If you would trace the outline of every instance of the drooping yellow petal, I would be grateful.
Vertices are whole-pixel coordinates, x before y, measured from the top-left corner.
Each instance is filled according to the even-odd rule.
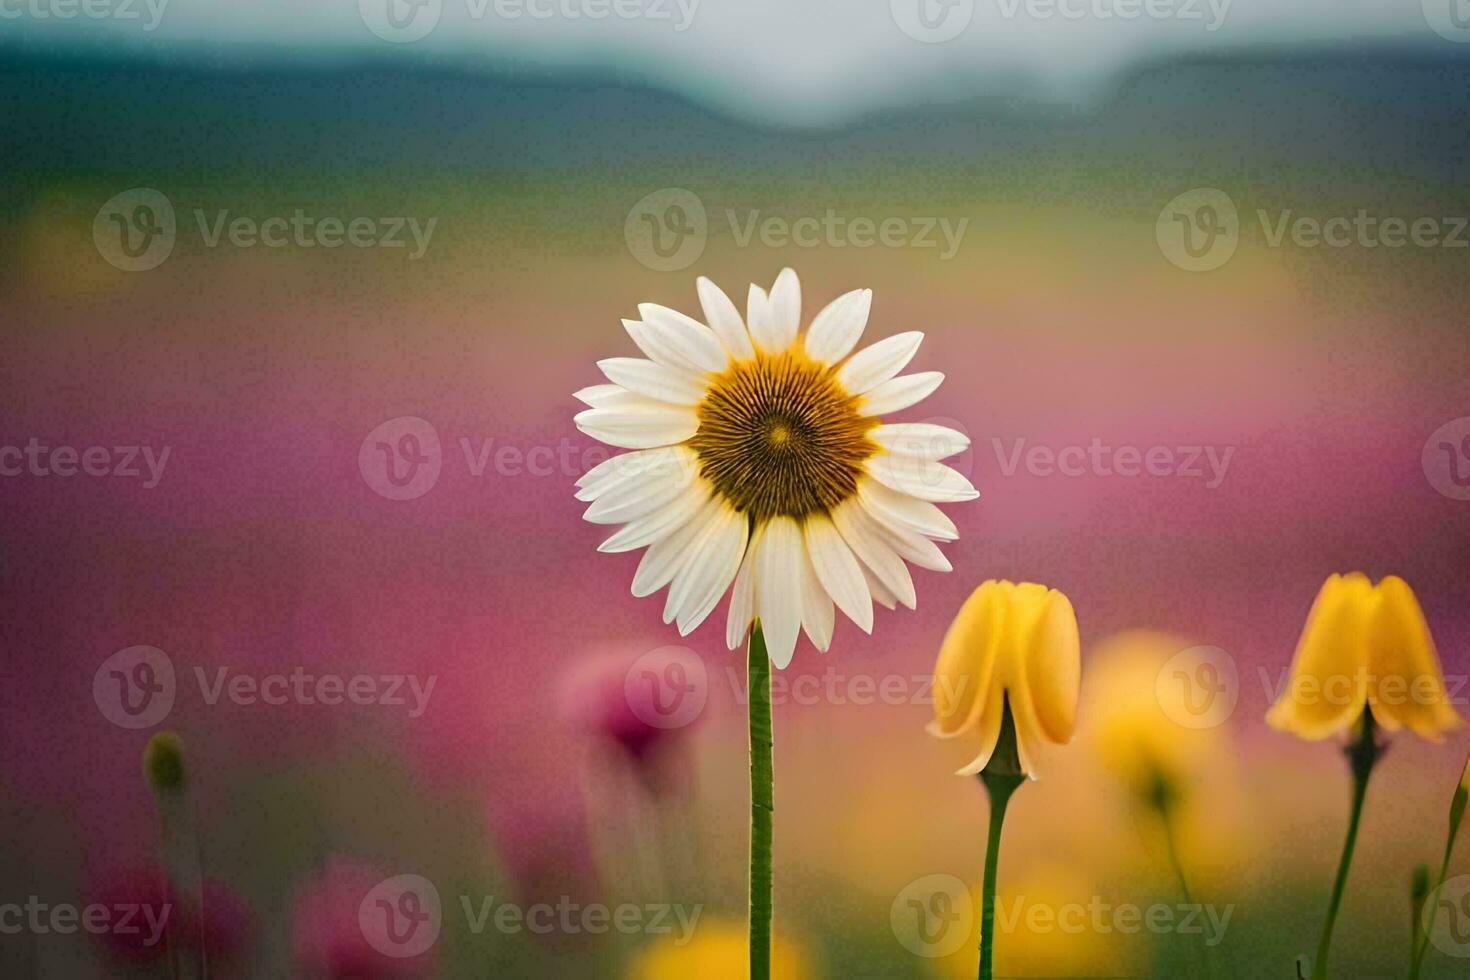
[[[1406,727],[1421,737],[1438,742],[1441,732],[1454,728],[1460,723],[1459,715],[1449,703],[1440,664],[1429,628],[1414,593],[1404,580],[1396,576],[1388,576],[1375,587],[1378,601],[1369,633],[1368,696],[1375,717],[1389,729]]]
[[[934,689],[935,718],[928,728],[931,733],[944,738],[954,737],[978,723],[988,695],[998,651],[1005,632],[1006,595],[1001,582],[988,581],[976,588],[963,605],[944,638],[934,672]]]
[[[1080,656],[1077,626],[1070,602],[1060,593],[1039,584],[989,580],[976,589],[961,608],[943,642],[934,675],[935,720],[929,726],[930,733],[943,738],[959,738],[974,750],[972,761],[957,772],[962,775],[980,772],[992,762],[1007,703],[1013,720],[1019,768],[1035,779],[1038,751],[1044,742],[1065,743],[1072,735],[1080,683]]]
[[[1332,575],[1323,585],[1313,605],[1300,638],[1286,685],[1265,718],[1269,725],[1310,740],[1326,738],[1349,727],[1360,716],[1367,700],[1367,673],[1369,628],[1377,599],[1370,581],[1359,572],[1346,575]]]
[[[1030,645],[1030,654],[1026,662],[1027,679],[1037,720],[1046,736],[1053,744],[1069,743],[1075,729],[1080,683],[1080,641],[1076,617],[1070,600],[1060,592],[1051,589],[1043,600],[1044,606],[1033,629]]]
[[[1018,759],[1022,770],[1036,779],[1038,750],[1042,739],[1031,683],[1029,660],[1035,650],[1034,639],[1049,603],[1048,588],[1034,583],[1025,582],[1016,584],[1004,581],[1003,586],[1007,599],[1007,616],[1004,641],[998,652],[997,675],[1007,695],[1015,729]]]

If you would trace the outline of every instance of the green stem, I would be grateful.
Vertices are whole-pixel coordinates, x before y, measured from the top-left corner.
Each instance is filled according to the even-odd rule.
[[[1164,830],[1168,858],[1186,904],[1191,906],[1195,904],[1188,883],[1178,848],[1173,810],[1169,803],[1160,804],[1159,811]]]
[[[1175,875],[1184,903],[1191,908],[1197,908],[1181,859],[1175,817],[1175,796],[1166,790],[1157,797],[1155,804],[1163,826],[1168,860]],[[1198,961],[1202,976],[1211,977],[1215,974],[1207,949],[1198,948],[1192,943],[1188,943],[1191,959]]]
[[[1446,877],[1453,844],[1453,835],[1446,848],[1440,872],[1434,888],[1429,893],[1425,903],[1429,905],[1429,916],[1427,922],[1423,923],[1422,932],[1416,929],[1415,946],[1411,960],[1410,980],[1418,980],[1427,951],[1428,945],[1434,929],[1437,916],[1439,894]]]
[[[996,883],[1001,836],[1005,815],[1010,798],[1027,777],[1020,764],[1014,720],[1009,705],[1008,695],[1004,695],[1002,721],[996,744],[989,761],[979,775],[990,799],[990,809],[986,855],[982,883],[982,891],[979,980],[990,980],[993,976],[993,935]]]
[[[991,980],[993,973],[993,930],[998,859],[1002,829],[1010,797],[1026,777],[999,773],[993,774],[982,772],[981,778],[990,798],[990,811],[982,890],[979,980]]]
[[[1434,930],[1439,904],[1439,894],[1445,882],[1457,835],[1467,806],[1470,802],[1470,793],[1463,784],[1457,786],[1452,798],[1448,822],[1447,837],[1439,875],[1434,888],[1428,894],[1429,915],[1421,936],[1416,933],[1416,944],[1411,961],[1410,980],[1417,980],[1422,968]]]
[[[1376,726],[1370,709],[1365,707],[1358,736],[1346,751],[1350,763],[1353,779],[1352,801],[1347,833],[1336,876],[1322,935],[1317,950],[1312,976],[1313,980],[1326,980],[1328,960],[1333,929],[1340,906],[1354,851],[1369,777],[1380,752],[1375,739]]]
[[[751,632],[748,650],[747,696],[749,721],[751,810],[749,884],[749,945],[750,977],[754,980],[769,980],[770,971],[772,905],[772,818],[774,809],[772,752],[773,738],[770,695],[770,663],[761,627],[758,621]]]

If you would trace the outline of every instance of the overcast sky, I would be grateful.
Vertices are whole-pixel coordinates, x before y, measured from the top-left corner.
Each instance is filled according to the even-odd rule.
[[[879,107],[1021,88],[1043,98],[1084,99],[1108,73],[1141,57],[1191,51],[1219,52],[1286,44],[1386,40],[1470,56],[1470,0],[628,0],[0,0],[0,43],[120,48],[175,57],[227,45],[226,58],[312,60],[365,52],[392,59],[444,59],[520,69],[613,68],[736,112],[792,122],[823,122]]]

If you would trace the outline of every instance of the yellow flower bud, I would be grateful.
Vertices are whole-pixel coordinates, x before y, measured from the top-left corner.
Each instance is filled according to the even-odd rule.
[[[1289,682],[1265,718],[1271,726],[1313,741],[1351,730],[1362,718],[1365,706],[1371,705],[1374,719],[1388,732],[1406,727],[1421,737],[1438,742],[1442,732],[1460,725],[1459,715],[1449,703],[1433,639],[1414,593],[1403,579],[1390,575],[1375,585],[1363,573],[1333,574],[1321,588],[1308,617],[1293,660]]]
[[[704,980],[743,980],[749,976],[747,935],[744,923],[721,919],[701,920],[689,936],[674,935],[644,947],[635,954],[624,971],[627,980],[682,980],[696,976]],[[806,952],[797,944],[778,934],[773,940],[771,975],[792,980],[805,980],[818,974]]]
[[[1037,584],[990,580],[979,586],[963,605],[944,638],[934,672],[935,719],[929,726],[930,733],[945,739],[961,737],[974,741],[978,755],[957,773],[968,776],[984,770],[995,751],[1007,702],[1014,720],[1020,767],[1034,780],[1036,756],[1041,743],[1067,744],[1074,732],[1080,677],[1080,646],[1077,623],[1071,603],[1063,593]]]

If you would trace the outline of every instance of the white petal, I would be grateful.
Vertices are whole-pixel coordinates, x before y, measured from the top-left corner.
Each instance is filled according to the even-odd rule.
[[[757,527],[751,534],[740,568],[733,583],[727,617],[726,636],[727,647],[731,650],[738,648],[745,638],[754,616],[754,559],[762,534],[762,527]]]
[[[897,606],[897,599],[893,594],[871,571],[864,566],[864,574],[873,600],[887,609],[895,610]]]
[[[723,525],[718,535],[707,545],[703,554],[702,565],[688,587],[688,594],[681,606],[677,619],[677,625],[681,636],[685,636],[701,625],[718,604],[720,599],[729,588],[741,565],[748,541],[749,523],[745,516],[729,508],[733,516],[732,520]]]
[[[880,425],[870,431],[868,436],[881,446],[895,454],[926,460],[940,460],[961,452],[971,444],[968,437],[953,429],[931,423],[896,423]]]
[[[860,401],[858,408],[859,413],[865,415],[879,415],[903,410],[927,398],[944,381],[944,373],[935,371],[919,373],[893,378],[869,390]]]
[[[780,336],[774,329],[769,299],[763,289],[753,284],[749,288],[746,320],[750,335],[756,348],[769,354],[775,354],[784,351],[785,347],[780,345]]]
[[[873,617],[870,594],[861,566],[828,517],[821,515],[808,517],[804,527],[804,541],[819,582],[843,612],[865,632],[872,633]]]
[[[836,377],[849,393],[862,394],[891,379],[907,365],[917,351],[923,338],[922,332],[910,331],[891,336],[859,351],[839,367]]]
[[[740,361],[754,357],[754,349],[744,323],[737,308],[727,295],[712,281],[704,277],[699,277],[696,282],[697,290],[706,320],[710,328],[734,357]]]
[[[865,465],[867,472],[885,486],[920,499],[936,502],[954,502],[975,499],[979,494],[964,475],[941,463],[917,461],[903,457],[881,454],[868,459]]]
[[[858,481],[858,495],[867,510],[883,524],[904,526],[931,538],[948,541],[959,539],[958,531],[952,520],[932,503],[895,491],[869,477]]]
[[[903,561],[886,541],[878,526],[874,524],[859,501],[850,499],[831,512],[834,523],[844,539],[856,555],[897,598],[902,604],[911,609],[916,606],[916,596],[911,577]]]
[[[639,597],[650,595],[670,582],[688,557],[690,546],[700,533],[717,514],[721,502],[712,497],[695,515],[681,525],[676,530],[657,541],[645,552],[635,573],[631,589],[633,595]]]
[[[668,452],[668,448],[643,450],[615,455],[595,465],[578,478],[575,485],[579,488],[590,489],[598,485],[615,481],[647,465],[654,465]],[[579,494],[577,499],[591,499],[591,497],[584,498]]]
[[[694,476],[694,467],[681,467],[671,473],[659,472],[637,476],[618,482],[597,498],[583,514],[584,520],[599,524],[620,524],[635,520],[671,503],[688,487]]]
[[[918,533],[899,525],[886,526],[875,521],[888,544],[902,559],[924,569],[941,572],[948,572],[953,569],[947,558],[931,540]]]
[[[638,478],[651,473],[676,478],[681,468],[698,468],[698,459],[691,449],[681,446],[667,446],[617,455],[599,464],[576,481],[579,488],[575,495],[577,500],[592,501],[628,480]]]
[[[617,553],[635,550],[653,544],[671,533],[694,515],[709,498],[711,491],[709,484],[702,479],[694,479],[678,497],[666,505],[636,520],[630,522],[598,546],[598,552]]]
[[[802,605],[802,627],[812,645],[821,652],[827,652],[830,647],[835,624],[834,604],[832,599],[819,582],[809,556],[804,553],[802,563],[801,601]]]
[[[686,441],[698,430],[698,419],[692,410],[668,406],[661,410],[641,409],[588,409],[574,416],[574,422],[582,432],[604,443],[621,448],[642,449],[666,446]]]
[[[681,312],[655,304],[640,304],[639,311],[646,333],[656,340],[656,345],[679,366],[695,371],[721,371],[726,366],[729,356],[724,346],[709,328]]]
[[[682,605],[688,597],[690,584],[708,562],[707,550],[713,542],[717,540],[725,528],[733,525],[738,515],[732,507],[722,500],[718,500],[712,516],[704,525],[686,549],[687,554],[671,582],[663,613],[664,623],[671,623],[680,614]]]
[[[804,548],[798,526],[791,517],[782,516],[767,521],[755,562],[755,614],[760,621],[771,661],[779,669],[783,669],[790,663],[801,625],[801,579]]]
[[[837,297],[817,314],[808,329],[805,341],[805,350],[810,357],[823,364],[834,364],[849,354],[860,339],[869,317],[872,293],[871,289],[856,289]]]
[[[693,406],[704,397],[705,384],[696,376],[691,373],[675,370],[655,362],[638,358],[608,358],[598,362],[598,366],[610,380],[632,391],[663,402]]]
[[[611,404],[615,404],[621,399],[642,397],[634,395],[618,385],[610,383],[585,387],[573,393],[573,397],[591,407],[605,407]]]
[[[778,276],[769,295],[769,324],[773,345],[766,349],[775,351],[787,349],[795,342],[800,325],[801,291],[798,277],[792,268],[784,268]]]

